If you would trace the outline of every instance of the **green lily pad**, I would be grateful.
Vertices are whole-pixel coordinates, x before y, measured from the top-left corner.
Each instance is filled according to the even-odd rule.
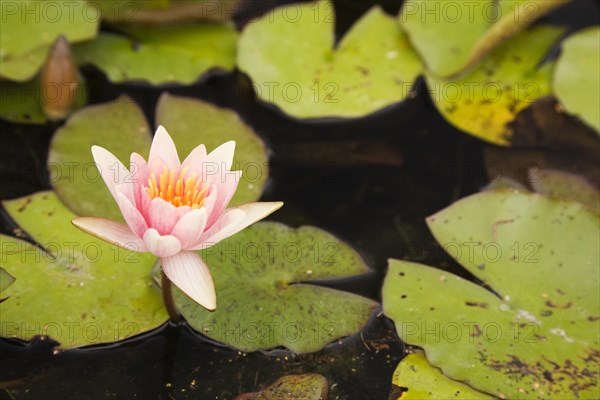
[[[530,171],[529,182],[535,192],[554,197],[576,201],[589,207],[600,214],[600,191],[586,179],[582,176],[558,170],[540,169]]]
[[[338,117],[360,117],[405,99],[421,70],[421,63],[392,17],[387,15],[378,6],[374,7],[358,21],[334,49],[334,7],[328,0],[311,3],[282,7],[250,24],[244,30],[239,40],[237,62],[239,67],[251,76],[256,94],[264,101],[275,104],[288,114],[300,118],[333,116]]]
[[[102,0],[99,4],[102,11],[103,20],[121,24],[171,24],[197,20],[223,22],[228,21],[239,7],[242,0],[188,0],[184,1],[178,0],[173,1],[167,0]]]
[[[426,400],[455,399],[460,400],[491,399],[493,398],[475,390],[469,386],[460,382],[454,381],[443,374],[440,370],[429,363],[423,353],[419,351],[408,355],[400,362],[392,377],[392,385],[400,389],[401,395],[396,395],[390,394],[389,400]]]
[[[36,78],[30,81],[22,83],[7,81],[6,80],[0,81],[0,90],[2,94],[0,98],[0,117],[9,121],[20,123],[43,124],[48,121],[41,107],[40,84],[39,79]]]
[[[77,215],[102,217],[114,220],[123,221],[121,213],[99,173],[91,152],[91,146],[98,145],[106,148],[127,166],[132,151],[147,156],[151,142],[150,129],[140,108],[129,98],[123,97],[115,101],[87,107],[75,113],[67,120],[66,124],[57,131],[51,142],[48,160],[48,169],[50,182],[61,200]]]
[[[41,88],[39,77],[37,77],[32,80],[24,83],[5,81],[0,81],[0,92],[3,94],[0,97],[0,117],[9,121],[17,123],[42,124],[47,123],[47,117],[42,108],[42,94],[44,90],[50,100],[66,93],[66,87],[56,85],[52,83],[46,88]],[[75,103],[73,107],[76,109],[81,107],[87,102],[87,95],[83,78],[81,78],[79,87],[75,95]]]
[[[0,267],[0,293],[1,293],[6,290],[9,286],[13,284],[16,279],[5,270],[4,269]],[[0,297],[0,303],[1,303],[9,298],[6,297]]]
[[[196,304],[181,292],[174,288],[174,296],[177,306],[190,325],[206,336],[244,351],[265,350],[283,346],[297,353],[315,352],[334,340],[357,332],[365,325],[377,303],[369,299],[346,292],[309,284],[316,281],[356,276],[370,271],[361,256],[354,250],[330,234],[315,227],[290,228],[278,223],[265,222],[256,224],[202,252],[202,257],[210,267],[215,284],[218,302],[216,311],[211,312]]]
[[[440,77],[446,77],[459,74],[473,66],[498,45],[522,31],[530,24],[554,9],[571,0],[499,0],[454,1],[432,0],[406,0],[398,17],[400,25],[406,32],[431,74]]]
[[[236,149],[232,169],[243,171],[236,193],[231,201],[232,205],[255,201],[261,196],[269,176],[269,171],[267,149],[264,143],[251,128],[243,122],[237,113],[231,110],[223,109],[202,101],[190,98],[176,96],[164,93],[159,100],[156,111],[156,125],[162,125],[167,127],[177,145],[180,155],[188,154],[200,143],[205,144],[207,151],[211,151],[226,141],[231,140],[236,140]]]
[[[577,116],[600,133],[600,100],[598,94],[600,90],[600,77],[598,73],[600,69],[600,28],[596,26],[581,31],[567,38],[564,42],[562,48],[562,53],[557,62],[553,83],[555,93],[566,111]]]
[[[71,225],[71,220],[74,216],[52,191],[37,193],[23,198],[2,202],[5,208],[18,225],[30,235],[41,247],[37,247],[21,240],[0,234],[0,251],[3,267],[17,279],[4,293],[11,298],[0,304],[2,319],[0,326],[0,336],[30,340],[36,335],[47,335],[59,342],[61,348],[71,348],[93,344],[114,342],[156,328],[167,319],[159,291],[151,283],[150,273],[156,259],[149,254],[135,253],[98,241]]]
[[[578,203],[558,200],[534,194],[505,191],[489,191],[469,197],[428,218],[427,222],[437,240],[457,261],[491,288],[493,292],[445,271],[418,264],[391,260],[383,291],[384,313],[393,319],[400,337],[407,343],[424,347],[429,363],[440,368],[445,375],[500,398],[597,398],[600,351],[598,320],[600,316],[600,248],[598,244],[599,215]]]
[[[291,399],[298,400],[326,400],[328,397],[328,382],[326,378],[319,374],[303,374],[301,375],[289,375],[282,377],[268,387],[258,392],[241,394],[235,397],[234,400],[259,400],[263,399],[276,400],[287,400]]]
[[[63,202],[77,215],[102,217],[122,221],[122,215],[101,177],[91,154],[91,146],[98,145],[106,148],[127,166],[131,153],[135,151],[144,157],[148,156],[151,140],[150,129],[140,108],[129,98],[123,97],[113,102],[87,107],[73,114],[64,126],[57,131],[51,143],[48,159],[48,167],[50,182]],[[184,158],[194,148],[203,142],[209,151],[228,140],[236,140],[237,146],[233,166],[243,171],[243,176],[231,205],[253,201],[259,198],[268,179],[267,150],[262,140],[232,111],[216,107],[201,101],[164,94],[161,98],[157,108],[157,122],[164,125],[176,143],[180,157]]]
[[[145,81],[155,85],[170,83],[190,84],[213,68],[232,70],[235,62],[235,48],[238,35],[233,26],[207,23],[181,26],[130,28],[125,31],[132,37],[109,33],[101,33],[96,40],[74,46],[74,51],[79,64],[93,64],[105,72],[112,82]]]
[[[101,17],[103,21],[137,23],[142,22],[139,17],[140,12],[149,11],[147,10],[163,11],[171,5],[171,0],[103,0],[96,3],[101,13]]]
[[[2,7],[2,35],[0,35],[0,76],[14,81],[27,81],[32,79],[42,65],[51,46],[60,35],[64,36],[72,43],[95,38],[100,16],[98,10],[94,5],[82,0],[75,0],[67,2],[55,2],[35,0],[21,0],[12,2],[3,2]]]
[[[536,100],[550,93],[550,79],[552,72],[553,62],[538,66],[542,59],[562,34],[562,29],[548,26],[538,26],[516,36],[496,49],[472,72],[459,80],[445,80],[436,78],[430,73],[426,74],[426,79],[432,100],[440,112],[448,122],[460,129],[476,137],[498,145],[510,146],[513,130],[509,125],[516,117],[519,112]]]

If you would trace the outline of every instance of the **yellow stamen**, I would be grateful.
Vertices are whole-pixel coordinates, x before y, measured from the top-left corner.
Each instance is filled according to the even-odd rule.
[[[165,165],[163,170],[157,180],[156,173],[151,173],[148,184],[145,188],[146,193],[153,199],[159,197],[171,203],[176,207],[183,206],[188,206],[195,209],[203,206],[208,190],[208,186],[203,187],[201,179],[197,179],[199,175],[195,172],[186,179],[184,178],[189,168],[183,168],[175,181],[175,169],[169,170]]]

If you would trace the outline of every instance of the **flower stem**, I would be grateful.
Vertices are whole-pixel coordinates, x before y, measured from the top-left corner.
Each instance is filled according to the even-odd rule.
[[[172,323],[178,323],[181,319],[181,315],[176,307],[173,299],[172,290],[172,284],[170,280],[163,271],[162,273],[161,284],[162,295],[164,304],[167,311],[170,319]]]

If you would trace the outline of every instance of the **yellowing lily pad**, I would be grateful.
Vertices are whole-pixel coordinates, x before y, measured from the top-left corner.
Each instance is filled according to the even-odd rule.
[[[128,167],[131,152],[137,152],[144,157],[148,156],[151,140],[150,128],[140,108],[129,98],[123,97],[112,102],[87,107],[72,115],[64,126],[58,130],[51,143],[48,164],[50,182],[63,202],[77,215],[105,217],[114,220],[122,220],[121,214],[99,173],[91,153],[91,146],[98,145],[106,148]],[[261,196],[265,183],[268,179],[267,151],[263,142],[234,112],[216,107],[202,101],[168,95],[163,95],[157,108],[157,122],[164,125],[174,140],[182,160],[194,147],[204,143],[209,151],[230,140],[237,140],[234,162],[244,173],[231,205],[256,200]]]
[[[265,222],[256,224],[200,253],[212,272],[217,294],[217,309],[211,313],[175,289],[175,302],[190,325],[205,336],[244,351],[266,350],[283,346],[297,353],[315,352],[334,340],[360,331],[369,318],[377,303],[369,299],[350,293],[310,284],[311,282],[356,276],[370,271],[357,252],[333,236],[315,227],[303,227],[294,229],[278,223]]]
[[[0,252],[3,268],[17,280],[1,294],[11,297],[0,305],[1,314],[0,336],[30,340],[36,335],[46,335],[59,342],[61,348],[72,348],[86,345],[115,342],[158,327],[167,319],[159,291],[152,285],[150,274],[156,258],[149,254],[135,253],[98,241],[71,225],[71,219],[75,216],[64,206],[53,192],[41,192],[23,198],[2,202],[5,208],[18,225],[30,235],[41,247],[4,235],[0,235]]]
[[[490,290],[442,270],[407,262],[391,260],[383,291],[383,305],[385,314],[392,318],[403,341],[423,348],[430,363],[438,367],[448,377],[500,398],[529,399],[568,398],[597,398],[600,351],[600,301],[600,248],[598,244],[599,215],[578,203],[558,200],[539,195],[506,190],[485,192],[464,199],[428,218],[427,222],[439,243],[460,263],[488,286]]]
[[[596,26],[581,31],[571,36],[564,41],[562,48],[562,53],[557,62],[553,83],[554,90],[561,103],[568,112],[577,116],[600,133],[600,94],[600,46],[600,28]]]
[[[518,113],[536,100],[550,93],[550,78],[552,73],[553,63],[538,65],[546,54],[562,34],[562,29],[548,26],[537,26],[514,37],[488,55],[474,71],[458,80],[448,80],[438,79],[430,73],[426,74],[426,79],[431,98],[440,112],[449,123],[474,136],[492,143],[506,146],[510,145],[513,131],[509,125],[516,117]]]
[[[484,394],[475,390],[469,386],[446,377],[439,369],[429,364],[424,354],[419,351],[408,355],[400,362],[393,375],[392,380],[393,389],[388,400],[433,400],[446,399],[471,400],[492,399],[492,397]],[[395,392],[400,392],[400,395],[394,395]]]
[[[96,36],[99,19],[99,11],[94,5],[82,0],[76,0],[65,2],[58,2],[34,0],[20,0],[11,2],[2,2],[2,33],[0,37],[0,77],[22,82],[32,79],[42,65],[51,46],[59,36],[63,35],[72,43],[90,39]]]
[[[326,400],[328,397],[328,383],[326,378],[319,374],[304,374],[300,375],[288,375],[281,378],[265,389],[257,392],[241,394],[235,397],[234,400],[259,400],[263,399],[276,400]]]
[[[495,47],[523,30],[530,24],[554,9],[571,0],[460,0],[456,1],[434,0],[408,0],[403,3],[403,7],[398,17],[399,23],[422,58],[430,73],[441,78],[459,74],[473,66]]]
[[[109,79],[114,82],[145,81],[155,85],[170,83],[190,84],[213,68],[232,70],[235,60],[235,46],[238,35],[233,26],[218,24],[196,24],[172,27],[154,27],[130,28],[126,30],[130,37],[111,33],[101,33],[96,40],[74,46],[74,50],[78,64],[93,64],[106,73]]]
[[[269,176],[267,149],[264,143],[260,138],[234,111],[220,108],[208,103],[191,98],[175,96],[166,93],[161,96],[157,105],[156,116],[156,125],[162,125],[168,127],[176,144],[180,155],[187,154],[200,143],[204,144],[209,152],[228,140],[236,140],[236,148],[232,170],[242,170],[242,176],[236,193],[231,201],[231,205],[235,205],[255,201],[261,196]]]
[[[335,19],[333,6],[328,0],[311,3],[282,7],[250,24],[244,30],[239,40],[237,62],[240,68],[250,75],[255,90],[259,98],[266,102],[274,104],[290,115],[300,118],[329,117],[358,117],[363,116],[405,99],[412,87],[414,81],[421,71],[421,63],[392,17],[385,14],[381,8],[375,6],[357,22],[334,49],[334,27]]]

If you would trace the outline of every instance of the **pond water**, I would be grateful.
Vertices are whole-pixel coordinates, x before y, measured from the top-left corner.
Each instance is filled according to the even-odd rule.
[[[98,103],[114,99],[123,92],[130,96],[143,108],[149,121],[154,121],[154,106],[162,91],[199,98],[235,110],[271,147],[271,179],[261,201],[282,200],[286,206],[269,218],[292,226],[313,225],[334,233],[361,253],[374,272],[363,277],[332,282],[327,285],[381,301],[380,291],[389,258],[409,260],[436,266],[473,280],[472,276],[451,259],[436,242],[426,225],[425,218],[459,199],[482,189],[488,182],[484,152],[493,147],[453,128],[438,113],[431,103],[421,80],[416,85],[414,98],[365,118],[354,121],[326,120],[307,122],[294,121],[253,98],[248,79],[239,72],[214,74],[193,86],[153,88],[143,85],[115,85],[108,82],[100,72],[89,68],[84,70],[89,83],[91,103]],[[50,338],[38,338],[29,343],[0,339],[0,385],[11,388],[0,390],[1,399],[167,399],[225,399],[269,385],[283,375],[294,373],[320,373],[329,380],[331,399],[386,399],[390,391],[392,373],[404,353],[404,347],[394,331],[393,323],[377,310],[362,333],[331,344],[317,353],[297,355],[282,349],[265,352],[243,353],[212,342],[194,332],[185,322],[177,326],[167,323],[155,331],[113,345],[55,352]],[[1,199],[15,198],[51,187],[43,174],[50,138],[58,125],[30,126],[0,121]],[[568,23],[571,30],[589,24],[599,7],[577,2],[560,15],[551,17]],[[373,2],[335,1],[340,18],[337,29],[340,33]],[[2,233],[10,235],[14,227],[7,214],[2,214]],[[395,13],[400,2],[385,1],[385,7]],[[575,164],[578,155],[567,151],[561,155]],[[504,171],[509,177],[520,171]]]

